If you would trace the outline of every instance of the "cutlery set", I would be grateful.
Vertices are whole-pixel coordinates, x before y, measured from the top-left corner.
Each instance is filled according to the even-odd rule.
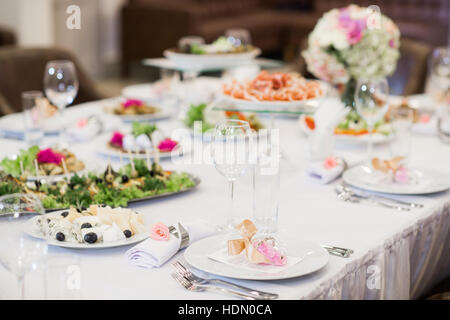
[[[418,203],[403,201],[385,196],[384,195],[372,194],[356,191],[353,189],[348,187],[343,184],[340,184],[335,187],[335,191],[337,195],[338,199],[346,202],[355,203],[364,203],[364,202],[377,204],[378,205],[400,211],[409,211],[414,208],[423,208],[423,205]]]

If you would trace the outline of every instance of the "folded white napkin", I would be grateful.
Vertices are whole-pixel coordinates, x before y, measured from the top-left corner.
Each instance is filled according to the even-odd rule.
[[[115,130],[119,128],[121,124],[121,120],[119,117],[112,115],[103,115],[96,118],[86,118],[88,117],[78,119],[71,126],[67,128],[67,133],[70,138],[75,141],[81,141],[79,142],[87,141],[91,139],[101,132],[109,132]]]
[[[427,122],[420,122],[413,124],[411,128],[411,132],[424,135],[436,135],[437,133],[437,117],[431,117],[431,119]]]
[[[310,163],[307,169],[308,174],[317,181],[322,184],[326,184],[334,180],[340,176],[345,169],[345,165],[343,160],[339,158],[335,158],[336,166],[332,167],[327,167],[325,163],[326,163],[327,159],[323,160],[310,162]]]
[[[160,267],[162,265],[177,253],[180,247],[180,239],[171,234],[169,240],[165,241],[155,240],[150,238],[140,243],[127,251],[125,255],[130,264],[141,267],[146,268]],[[197,221],[190,223],[182,223],[182,225],[186,230],[189,235],[189,245],[199,240],[212,235],[215,233],[214,227],[203,221]]]
[[[322,101],[321,105],[314,115],[315,128],[309,138],[309,157],[312,161],[323,159],[333,154],[334,146],[334,129],[345,116],[351,110],[338,100],[330,98],[327,98]]]

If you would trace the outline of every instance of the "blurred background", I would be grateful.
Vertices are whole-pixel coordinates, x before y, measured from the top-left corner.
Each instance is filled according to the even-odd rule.
[[[181,37],[189,35],[201,35],[207,42],[212,41],[230,28],[244,28],[250,31],[253,44],[262,49],[262,56],[284,61],[288,67],[307,75],[302,59],[299,54],[300,49],[306,46],[307,35],[311,32],[317,20],[325,11],[353,3],[365,6],[376,5],[399,26],[402,36],[402,56],[395,77],[403,77],[390,82],[392,93],[404,95],[423,92],[428,56],[434,47],[448,45],[449,0],[435,0],[419,1],[415,0],[371,1],[321,0],[160,0],[0,0],[0,105],[15,104],[11,86],[15,79],[25,76],[19,72],[11,73],[11,66],[16,58],[22,59],[20,65],[30,78],[35,71],[41,78],[42,72],[39,68],[28,68],[23,59],[28,59],[28,63],[38,64],[38,60],[32,60],[31,56],[49,56],[41,59],[72,56],[76,63],[88,93],[81,92],[76,102],[120,94],[121,88],[129,84],[158,80],[159,74],[158,69],[142,66],[142,59],[162,56],[163,50],[175,46]],[[69,29],[66,24],[72,13],[68,9],[73,4],[80,8],[80,29]],[[2,114],[11,112],[11,107],[3,107]],[[29,86],[20,90],[31,90],[31,80]],[[23,51],[32,47],[35,52]]]

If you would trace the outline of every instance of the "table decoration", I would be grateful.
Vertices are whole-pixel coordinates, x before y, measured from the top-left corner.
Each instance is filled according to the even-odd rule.
[[[125,255],[127,260],[130,264],[144,268],[156,268],[161,266],[165,263],[180,250],[201,239],[208,237],[215,233],[214,228],[203,220],[189,222],[179,222],[176,227],[172,226],[168,227],[162,223],[158,223],[152,226],[152,232],[153,236],[127,251]]]
[[[342,101],[353,109],[348,116],[355,117],[362,122],[356,113],[356,107],[354,95],[358,79],[370,79],[389,76],[395,71],[397,61],[399,57],[400,33],[398,28],[390,18],[370,8],[360,7],[354,4],[338,9],[333,9],[325,13],[318,21],[314,29],[308,37],[308,48],[302,54],[306,62],[308,71],[320,79],[335,85],[340,89]]]
[[[310,176],[317,181],[322,184],[328,184],[336,179],[342,174],[346,167],[345,161],[341,158],[331,156],[324,159],[326,160],[310,162],[309,167],[308,165],[307,171]]]

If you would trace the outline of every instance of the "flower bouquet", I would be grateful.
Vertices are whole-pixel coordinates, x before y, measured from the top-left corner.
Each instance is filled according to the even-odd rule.
[[[353,5],[344,8],[331,10],[325,13],[318,21],[314,29],[308,37],[308,48],[301,53],[305,59],[308,70],[318,78],[336,85],[340,91],[343,102],[354,109],[354,93],[357,80],[363,78],[369,79],[388,76],[394,72],[399,56],[400,34],[399,30],[392,20],[380,13],[378,7],[361,7]]]

